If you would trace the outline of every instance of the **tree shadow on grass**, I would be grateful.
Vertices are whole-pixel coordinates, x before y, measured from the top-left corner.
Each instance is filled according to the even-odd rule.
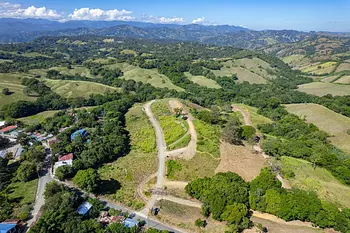
[[[99,184],[97,189],[96,194],[100,195],[104,195],[115,194],[121,187],[121,186],[120,182],[114,179],[109,179],[111,180],[101,180]]]

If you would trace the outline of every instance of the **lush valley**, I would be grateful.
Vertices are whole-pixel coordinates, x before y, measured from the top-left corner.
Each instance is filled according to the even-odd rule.
[[[31,137],[31,133],[52,134],[59,140],[51,146],[52,155],[50,164],[54,165],[65,154],[74,153],[72,166],[59,167],[54,178],[67,185],[94,195],[109,204],[119,205],[138,211],[136,216],[146,216],[192,232],[212,232],[216,229],[228,232],[241,232],[246,229],[259,230],[258,211],[279,217],[282,225],[289,221],[298,220],[311,223],[305,228],[311,232],[330,228],[347,233],[350,229],[349,199],[350,171],[349,131],[350,108],[349,59],[349,40],[346,36],[314,35],[292,31],[254,31],[232,27],[210,27],[195,25],[161,27],[143,24],[131,26],[121,25],[109,28],[94,26],[76,29],[72,25],[59,31],[25,32],[17,34],[19,42],[25,36],[46,35],[29,42],[0,45],[0,68],[1,108],[0,115],[9,125],[15,124],[22,129],[16,143],[23,145],[24,153],[16,160],[10,155],[0,159],[0,192],[1,204],[0,219],[14,218],[29,219],[33,202],[32,191],[25,197],[17,196],[18,184],[24,184],[30,191],[37,181],[35,173],[40,171],[45,160],[44,147]],[[58,217],[57,225],[50,216],[68,216],[84,201],[90,201],[98,211],[103,209],[96,200],[78,196],[74,190],[52,182],[47,188],[43,213],[30,232],[60,232],[64,225],[78,226],[81,232],[124,232],[101,226],[92,220],[99,214],[94,212],[86,220],[73,214],[69,219]],[[306,85],[328,84],[320,92],[304,90]],[[76,131],[85,129],[88,136],[71,137]],[[0,149],[10,147],[10,142],[3,138]],[[150,207],[160,208],[160,215],[150,213]],[[260,50],[246,50],[241,47]],[[60,206],[58,200],[65,201]]]

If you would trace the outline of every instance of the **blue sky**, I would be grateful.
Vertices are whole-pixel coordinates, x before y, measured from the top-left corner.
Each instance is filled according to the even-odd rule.
[[[219,24],[242,25],[249,28],[258,30],[267,29],[293,29],[307,31],[313,30],[342,31],[350,32],[350,0],[303,0],[287,1],[267,0],[263,1],[253,0],[215,0],[174,0],[170,1],[150,0],[126,0],[124,1],[116,0],[10,0],[5,0],[0,7],[0,17],[23,17],[23,15],[35,18],[48,18],[58,20],[67,20],[71,19],[80,20],[84,19],[101,20],[110,20],[115,19],[167,23],[178,23],[183,24],[188,23]],[[91,11],[91,9],[101,9],[97,11]],[[45,11],[41,8],[45,6]],[[8,9],[10,13],[6,12]]]

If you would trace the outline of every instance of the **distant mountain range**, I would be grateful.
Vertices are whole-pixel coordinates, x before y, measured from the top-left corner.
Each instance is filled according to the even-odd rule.
[[[224,25],[212,26],[208,26],[192,24],[186,25],[162,24],[157,24],[140,22],[112,21],[73,21],[61,22],[38,19],[16,19],[2,18],[0,21],[0,43],[22,42],[26,42],[42,36],[75,36],[89,34],[93,35],[156,39],[165,39],[191,41],[217,45],[226,45],[251,49],[259,49],[270,45],[282,43],[289,43],[301,41],[315,34],[315,32],[308,33],[292,30],[272,30],[256,31],[237,26]],[[322,32],[324,35],[328,32]],[[339,36],[339,34],[334,35]]]

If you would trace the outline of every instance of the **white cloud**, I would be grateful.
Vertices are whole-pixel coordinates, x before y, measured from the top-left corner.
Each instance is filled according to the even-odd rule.
[[[144,14],[139,20],[143,22],[157,23],[164,24],[180,24],[185,23],[185,22],[184,18],[180,17],[158,17],[150,15],[148,15]]]
[[[62,15],[58,14],[56,10],[48,9],[45,7],[40,7],[38,8],[34,6],[31,6],[27,8],[22,8],[20,4],[12,4],[8,2],[2,2],[4,3],[0,3],[0,18],[37,18],[54,19],[58,19],[62,17]]]
[[[203,24],[207,21],[205,21],[205,17],[200,17],[202,18],[198,18],[192,21],[192,24]]]
[[[68,20],[103,20],[107,21],[120,20],[126,21],[130,20],[134,20],[135,18],[130,15],[134,12],[123,10],[120,11],[116,9],[110,10],[104,11],[106,10],[98,9],[81,8],[79,9],[75,9],[73,13],[68,16]]]

